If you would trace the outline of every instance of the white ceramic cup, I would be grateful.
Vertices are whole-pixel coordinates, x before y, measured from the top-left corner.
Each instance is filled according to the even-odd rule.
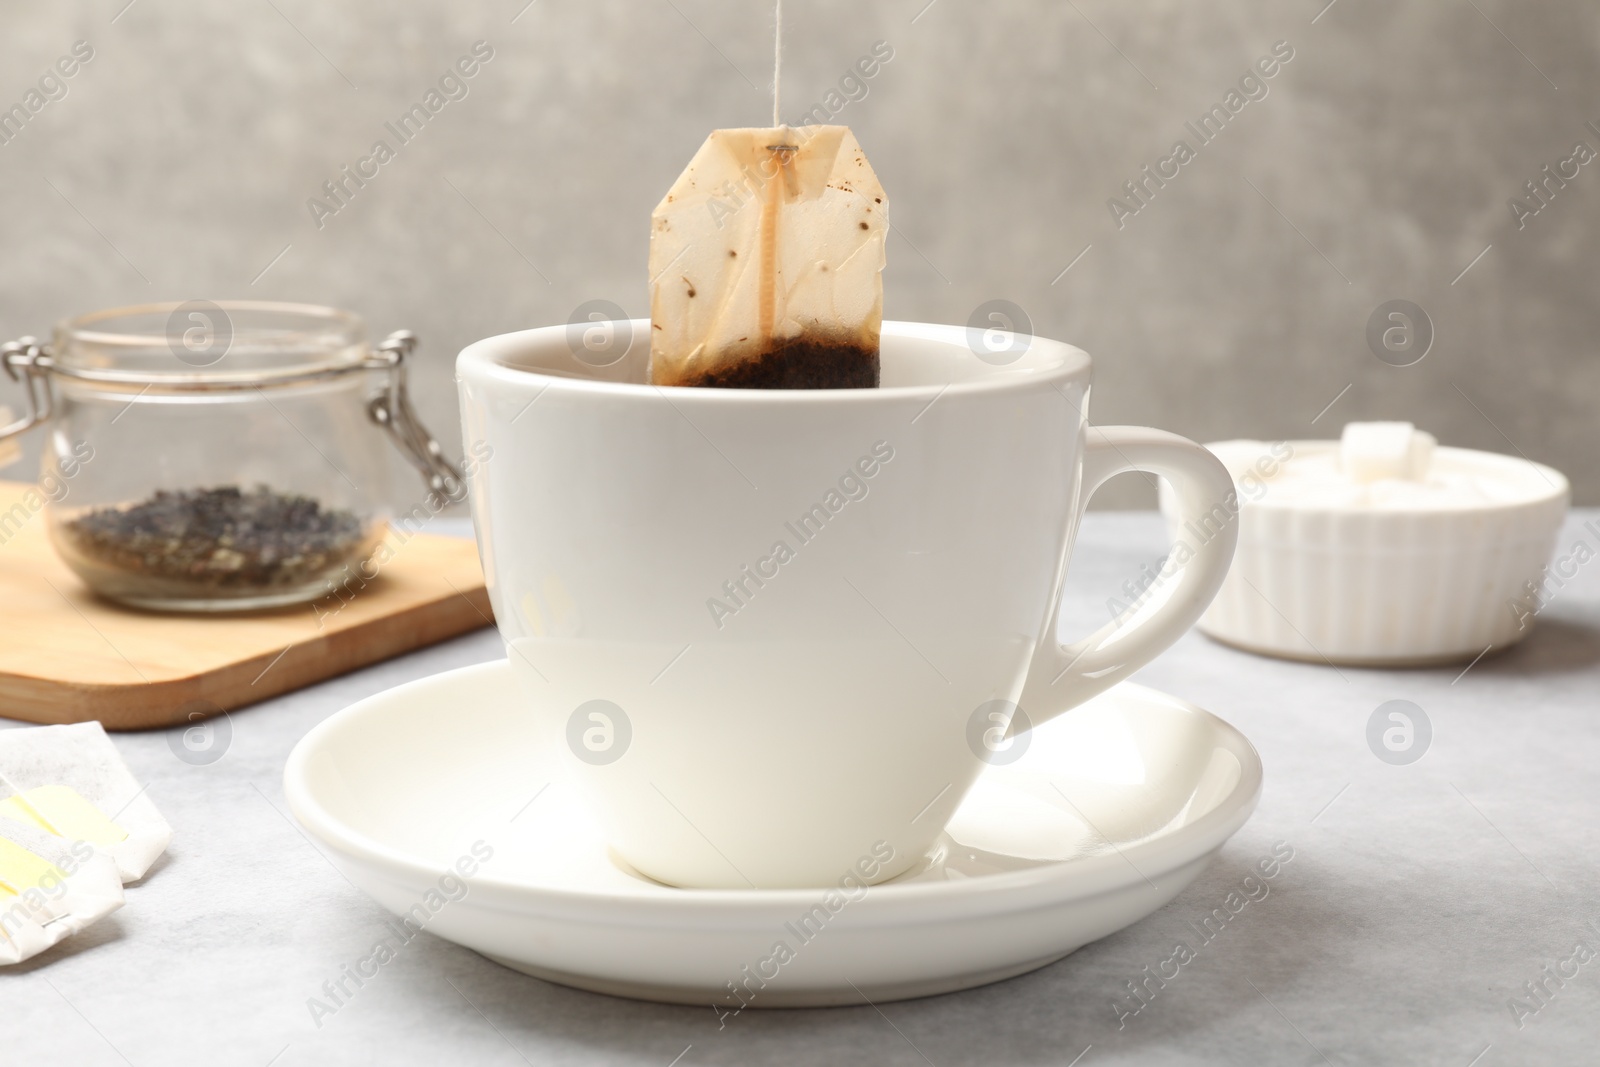
[[[1017,705],[1035,725],[1117,683],[1174,642],[1201,614],[1224,578],[1236,541],[1232,479],[1215,457],[1194,442],[1154,429],[1088,426],[1089,356],[1075,347],[1035,337],[1000,363],[961,327],[884,322],[881,389],[774,391],[651,387],[647,382],[649,321],[607,323],[599,346],[561,325],[488,338],[461,352],[458,373],[475,524],[499,628],[550,745],[586,784],[618,856],[642,874],[672,885],[750,889],[883,881],[921,862],[986,762],[1013,759],[1027,740]],[[1141,611],[1067,647],[1055,640],[1055,617],[1069,553],[1087,498],[1114,474],[1153,472],[1173,486],[1184,518],[1215,530]]]

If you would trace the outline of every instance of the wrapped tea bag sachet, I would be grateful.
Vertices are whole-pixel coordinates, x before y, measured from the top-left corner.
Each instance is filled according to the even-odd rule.
[[[714,130],[653,213],[649,263],[652,281],[650,379],[656,385],[786,389],[876,387],[879,380],[879,344],[888,201],[852,132],[842,125]]]
[[[142,879],[170,841],[173,832],[128,769],[99,723],[0,730],[0,965],[24,961],[95,922],[124,904],[122,885]]]

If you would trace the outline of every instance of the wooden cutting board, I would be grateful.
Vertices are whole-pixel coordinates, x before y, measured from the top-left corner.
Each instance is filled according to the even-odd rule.
[[[393,554],[375,580],[337,600],[240,615],[175,615],[124,608],[93,596],[57,556],[48,542],[45,519],[31,486],[0,481],[0,716],[40,723],[72,723],[99,719],[108,730],[163,728],[242,707],[493,623],[475,543],[470,540],[390,531]]]

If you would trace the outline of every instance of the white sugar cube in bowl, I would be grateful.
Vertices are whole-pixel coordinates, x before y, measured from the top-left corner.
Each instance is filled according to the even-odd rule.
[[[1340,441],[1227,441],[1207,445],[1233,473],[1238,494],[1239,542],[1230,573],[1197,627],[1220,642],[1268,655],[1341,665],[1412,666],[1466,660],[1513,645],[1529,633],[1542,596],[1541,586],[1569,500],[1569,482],[1558,470],[1519,457],[1440,446],[1407,423],[1353,423]],[[1206,529],[1179,527],[1165,486],[1161,502],[1176,546],[1205,538]]]

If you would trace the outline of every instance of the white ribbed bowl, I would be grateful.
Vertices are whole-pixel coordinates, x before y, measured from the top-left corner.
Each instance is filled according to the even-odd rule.
[[[1517,643],[1531,630],[1532,617],[1526,582],[1540,583],[1568,505],[1568,480],[1555,469],[1520,458],[1441,446],[1433,457],[1436,470],[1477,475],[1515,486],[1515,501],[1453,507],[1355,509],[1274,502],[1270,491],[1250,493],[1240,484],[1240,534],[1232,567],[1218,595],[1196,625],[1210,637],[1244,649],[1285,658],[1350,665],[1393,666],[1424,665],[1470,658]],[[1207,445],[1236,473],[1250,465],[1263,447],[1251,441]],[[1339,449],[1336,441],[1290,441],[1296,459]],[[1162,486],[1162,508],[1175,535],[1179,535],[1167,489]]]

